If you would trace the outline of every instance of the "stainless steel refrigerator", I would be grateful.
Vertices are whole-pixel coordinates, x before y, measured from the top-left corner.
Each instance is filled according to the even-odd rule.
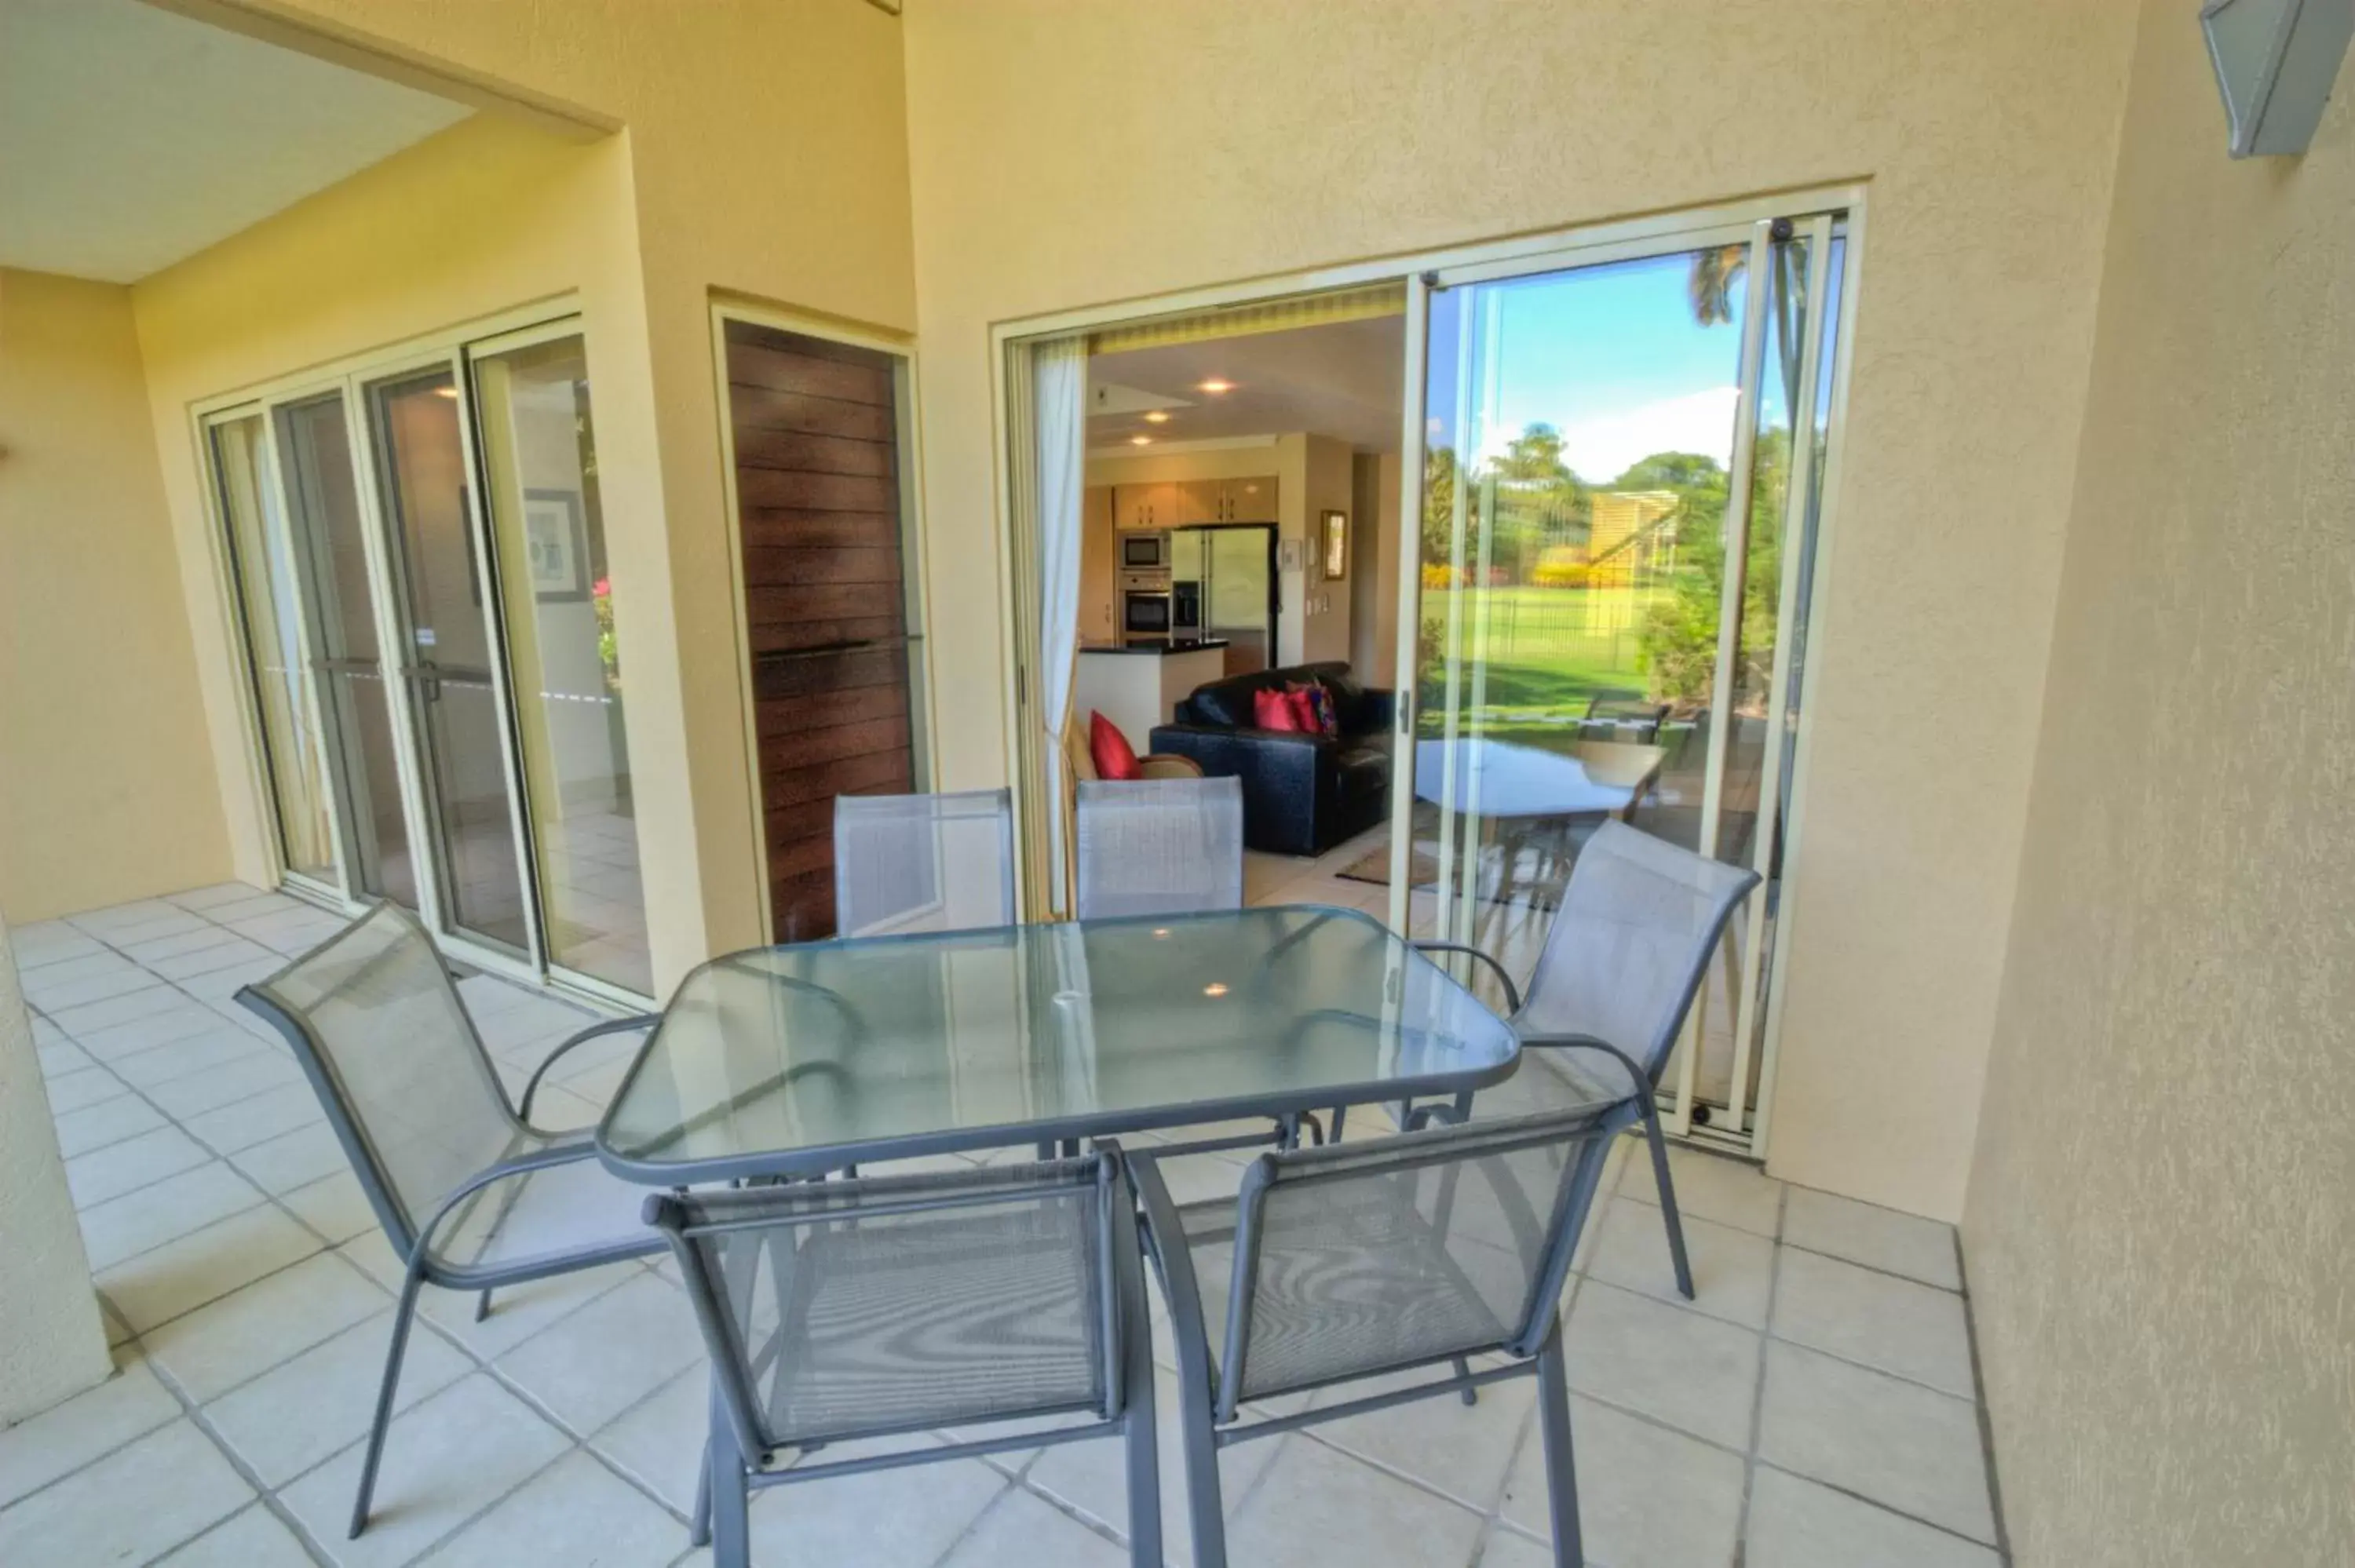
[[[1263,524],[1182,527],[1171,531],[1173,638],[1226,639],[1225,673],[1232,675],[1254,673],[1271,666],[1276,643],[1276,528]]]

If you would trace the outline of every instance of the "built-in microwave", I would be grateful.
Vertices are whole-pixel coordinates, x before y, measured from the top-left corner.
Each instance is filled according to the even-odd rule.
[[[1125,570],[1167,570],[1171,565],[1169,538],[1165,531],[1136,531],[1120,534],[1121,567]]]

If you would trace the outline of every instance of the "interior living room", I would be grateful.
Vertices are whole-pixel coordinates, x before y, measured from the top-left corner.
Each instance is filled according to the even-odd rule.
[[[1346,1563],[1352,1568],[2075,1568],[2343,1563],[2355,1538],[2355,686],[2347,680],[2355,549],[2355,97],[2347,0],[0,0],[0,1565],[1094,1568]]]

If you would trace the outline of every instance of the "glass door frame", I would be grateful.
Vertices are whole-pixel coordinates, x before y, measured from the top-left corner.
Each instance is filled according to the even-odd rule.
[[[256,412],[262,417],[268,478],[283,508],[285,493],[278,427],[278,410],[332,394],[339,396],[351,456],[380,661],[410,653],[379,488],[380,451],[368,399],[371,387],[407,376],[445,369],[452,378],[464,456],[465,511],[477,590],[483,597],[500,736],[500,760],[529,945],[519,954],[455,928],[442,882],[447,874],[429,802],[409,677],[400,669],[387,671],[387,701],[400,784],[402,819],[417,864],[420,914],[446,958],[534,987],[547,985],[602,1008],[643,1011],[650,998],[549,962],[522,783],[518,726],[509,686],[507,629],[498,585],[495,533],[486,510],[470,355],[568,336],[588,336],[579,301],[559,298],[193,403],[188,411],[223,624],[230,634],[247,768],[272,872],[281,887],[346,915],[357,915],[367,905],[355,889],[350,835],[336,789],[327,788],[338,848],[338,884],[330,885],[289,870],[276,820],[275,784],[268,776],[243,609],[237,601],[238,561],[218,488],[211,434],[214,426]],[[304,656],[311,653],[308,613],[302,618]],[[320,718],[315,679],[311,696],[314,721]]]
[[[1812,498],[1818,505],[1816,549],[1786,551],[1778,588],[1778,628],[1767,709],[1772,726],[1762,758],[1759,810],[1749,861],[1763,881],[1723,941],[1737,948],[1730,1102],[1721,1123],[1703,1128],[1696,1121],[1700,1022],[1708,985],[1689,1017],[1663,1093],[1669,1130],[1763,1156],[1766,1148],[1788,943],[1782,931],[1766,957],[1764,883],[1774,865],[1785,749],[1781,727],[1791,710],[1791,639],[1783,634],[1803,593],[1819,628],[1828,526],[1843,423],[1863,216],[1861,191],[1766,203],[1735,221],[1659,223],[1649,233],[1486,258],[1408,276],[1397,542],[1400,556],[1391,816],[1390,925],[1410,934],[1423,556],[1422,514],[1430,414],[1430,313],[1433,291],[1561,273],[1712,248],[1746,247],[1735,429],[1722,529],[1726,539],[1698,853],[1715,858],[1735,699],[1733,667],[1742,620],[1765,362],[1767,301],[1775,223],[1787,218],[1807,244],[1816,279],[1827,278],[1837,224],[1846,243],[1835,311],[1808,311],[1799,362],[1803,406],[1786,410],[1795,432],[1812,438],[1819,413],[1826,422],[1826,467],[1817,496],[1812,461],[1791,461],[1785,480],[1785,528],[1803,526]],[[1455,802],[1452,777],[1442,787],[1436,940],[1469,943],[1474,888],[1466,879],[1461,909],[1451,908],[1450,880],[1459,833],[1477,832],[1478,802]],[[1784,828],[1783,884],[1796,857],[1809,726],[1798,726],[1792,808]],[[1455,430],[1467,429],[1468,377],[1458,375]],[[1822,354],[1830,330],[1837,360],[1827,397]],[[1469,354],[1475,329],[1469,317],[1458,325],[1459,354]],[[1804,713],[1815,662],[1800,673],[1799,712]],[[1445,654],[1453,673],[1460,656],[1458,637],[1448,637]],[[1459,515],[1472,503],[1461,482],[1455,488]],[[1755,1056],[1759,1083],[1753,1102],[1748,1087]],[[1785,896],[1776,924],[1787,927],[1790,906]],[[1803,562],[1813,580],[1799,582]]]

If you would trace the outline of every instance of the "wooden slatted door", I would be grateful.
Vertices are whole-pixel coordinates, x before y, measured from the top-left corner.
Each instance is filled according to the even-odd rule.
[[[811,940],[834,934],[831,820],[837,794],[907,792],[917,788],[912,667],[919,627],[911,624],[899,464],[905,360],[886,353],[730,319],[725,334],[754,705],[774,940]]]

